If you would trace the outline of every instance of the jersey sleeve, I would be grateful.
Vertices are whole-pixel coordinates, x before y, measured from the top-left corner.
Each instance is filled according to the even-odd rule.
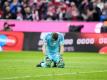
[[[43,34],[43,33],[41,33],[40,38],[42,41],[44,37]]]
[[[43,42],[46,46],[48,39],[48,34],[44,36],[46,37],[43,38]]]
[[[40,36],[40,39],[43,40],[47,34],[46,32],[42,32]]]

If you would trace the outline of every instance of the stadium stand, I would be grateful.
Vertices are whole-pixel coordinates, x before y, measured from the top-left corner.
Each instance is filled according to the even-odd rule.
[[[73,21],[102,21],[106,19],[107,19],[107,4],[106,0],[0,0],[0,19],[7,19],[24,20],[38,20],[36,21],[43,20],[56,20]]]

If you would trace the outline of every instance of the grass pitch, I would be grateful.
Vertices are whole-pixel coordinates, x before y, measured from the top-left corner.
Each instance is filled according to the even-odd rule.
[[[107,80],[107,55],[104,55],[96,53],[82,53],[76,52],[78,53],[73,52],[65,53],[63,56],[65,64],[65,68],[39,68],[35,67],[37,63],[38,63],[42,60],[43,56],[44,55],[40,52],[25,51],[23,52],[0,52],[0,80]]]

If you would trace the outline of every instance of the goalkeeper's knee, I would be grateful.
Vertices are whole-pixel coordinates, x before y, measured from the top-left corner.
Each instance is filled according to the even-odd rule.
[[[49,67],[47,68],[51,67],[52,60],[50,60],[47,56],[45,62],[46,60],[46,67]]]

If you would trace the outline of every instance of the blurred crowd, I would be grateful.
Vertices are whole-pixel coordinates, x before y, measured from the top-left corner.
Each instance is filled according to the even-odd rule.
[[[0,0],[0,19],[7,19],[24,20],[38,20],[36,21],[43,20],[49,21],[51,20],[55,20],[72,21],[102,21],[107,20],[107,0]]]

